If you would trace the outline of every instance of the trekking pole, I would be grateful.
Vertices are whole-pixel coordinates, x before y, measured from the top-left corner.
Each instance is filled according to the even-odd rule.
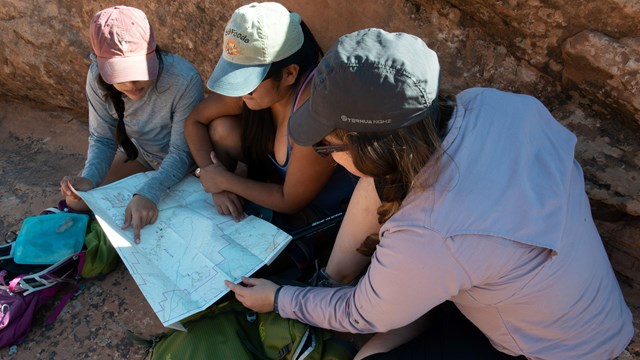
[[[299,229],[297,229],[290,233],[290,236],[292,236],[292,241],[315,234],[315,233],[329,228],[340,224],[344,217],[344,212],[340,212],[329,216],[325,218],[314,222],[310,224]]]

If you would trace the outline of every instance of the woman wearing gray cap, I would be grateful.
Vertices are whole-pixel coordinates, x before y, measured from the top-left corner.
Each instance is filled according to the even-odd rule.
[[[592,219],[581,168],[574,158],[575,136],[554,119],[545,107],[533,97],[483,88],[466,89],[448,103],[438,96],[439,63],[436,54],[415,36],[369,29],[342,36],[319,64],[310,99],[289,123],[292,139],[303,145],[316,144],[317,152],[330,153],[333,159],[364,179],[375,179],[381,205],[378,211],[382,223],[377,247],[365,274],[356,285],[333,288],[280,287],[264,279],[244,278],[245,287],[227,283],[241,302],[256,311],[277,311],[284,317],[344,332],[377,333],[361,350],[357,358],[452,358],[611,359],[622,353],[633,335],[632,319]],[[343,227],[354,226],[344,221]]]

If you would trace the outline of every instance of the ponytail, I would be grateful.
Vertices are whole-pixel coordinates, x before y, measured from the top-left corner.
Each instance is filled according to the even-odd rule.
[[[127,158],[124,162],[137,159],[139,154],[137,148],[126,132],[124,120],[125,103],[122,97],[122,93],[111,84],[107,84],[100,75],[98,77],[99,83],[103,89],[107,92],[106,96],[112,103],[116,112],[118,120],[116,127],[116,142],[124,149]]]
[[[116,142],[124,149],[127,158],[124,162],[137,159],[138,155],[139,155],[137,147],[133,143],[126,132],[124,120],[124,114],[125,106],[124,101],[122,98],[122,93],[115,88],[112,84],[105,84],[110,99],[114,106],[118,119],[116,127]]]

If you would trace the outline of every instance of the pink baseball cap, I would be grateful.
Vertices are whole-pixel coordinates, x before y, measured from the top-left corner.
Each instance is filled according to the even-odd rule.
[[[156,47],[153,31],[144,12],[136,8],[124,6],[115,6],[103,10],[95,14],[90,25],[90,35],[91,45],[97,57],[99,71],[105,82],[111,84],[132,81],[156,80],[158,69],[158,62],[155,51]]]

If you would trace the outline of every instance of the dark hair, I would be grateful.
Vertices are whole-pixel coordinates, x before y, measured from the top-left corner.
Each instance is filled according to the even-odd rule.
[[[273,146],[276,130],[273,120],[271,109],[251,110],[243,103],[241,146],[244,159],[247,165],[249,178],[261,181],[275,181],[279,178],[267,155],[273,155]],[[278,82],[282,80],[283,69],[290,65],[295,64],[299,67],[298,76],[293,85],[294,90],[303,81],[302,76],[312,70],[319,62],[324,54],[313,35],[305,23],[301,20],[301,26],[304,37],[304,41],[300,49],[285,59],[272,63],[265,79],[271,78]]]
[[[126,132],[124,117],[125,106],[124,101],[122,98],[123,93],[116,89],[114,85],[106,83],[99,73],[98,80],[99,85],[106,91],[105,100],[109,99],[112,103],[116,112],[118,119],[116,127],[116,141],[123,149],[128,158],[124,162],[137,159],[139,154],[137,149]],[[163,51],[161,50],[159,46],[156,46],[156,56],[158,60],[158,73],[156,80],[155,86],[157,90],[157,84],[164,67],[162,56]]]

